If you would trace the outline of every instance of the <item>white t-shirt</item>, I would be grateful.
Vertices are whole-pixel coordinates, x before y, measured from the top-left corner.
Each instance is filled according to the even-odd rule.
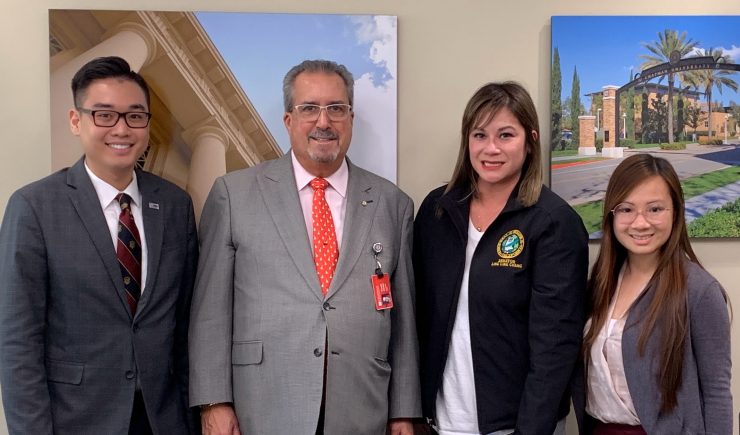
[[[468,300],[469,289],[468,285],[472,256],[483,234],[477,231],[473,224],[469,221],[464,273],[461,285],[457,308],[446,362],[441,385],[436,398],[436,417],[439,435],[479,435],[475,387],[471,348]]]

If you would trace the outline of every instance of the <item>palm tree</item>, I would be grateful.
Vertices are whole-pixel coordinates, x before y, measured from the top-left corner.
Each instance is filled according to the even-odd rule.
[[[709,127],[708,136],[712,137],[712,103],[712,93],[714,87],[722,94],[723,85],[737,92],[739,87],[738,83],[731,77],[735,73],[726,70],[714,69],[706,69],[693,71],[686,73],[686,79],[696,90],[704,93],[707,99],[708,111],[708,119]],[[733,63],[732,58],[729,54],[725,54],[721,48],[711,49],[705,50],[697,49],[697,56],[712,56],[716,63]]]
[[[686,32],[679,33],[675,30],[665,29],[662,33],[658,32],[658,40],[651,43],[643,43],[643,46],[653,54],[640,55],[645,61],[642,65],[642,70],[670,61],[672,56],[676,56],[680,59],[685,57],[695,49],[699,42],[686,38]],[[668,74],[668,97],[667,106],[668,128],[668,137],[669,143],[673,143],[673,89],[676,73],[672,72]],[[684,78],[679,75],[679,79]]]

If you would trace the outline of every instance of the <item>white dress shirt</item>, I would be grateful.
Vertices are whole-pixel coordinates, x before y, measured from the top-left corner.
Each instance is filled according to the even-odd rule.
[[[91,180],[99,200],[101,208],[104,214],[112,240],[114,253],[116,249],[118,237],[118,223],[121,210],[119,202],[115,198],[120,193],[127,193],[132,199],[131,207],[135,223],[139,233],[141,241],[142,256],[141,273],[141,294],[144,292],[147,274],[147,262],[148,254],[143,221],[142,206],[142,198],[138,188],[136,173],[134,171],[131,183],[121,192],[116,188],[101,179],[95,175],[85,162],[85,168]]]
[[[330,184],[325,191],[325,197],[330,209],[335,229],[338,248],[341,253],[341,247],[346,205],[346,194],[348,182],[348,166],[344,158],[341,164],[337,171],[325,178]],[[313,224],[312,219],[313,189],[309,184],[316,176],[312,175],[300,164],[291,149],[291,155],[298,193],[309,239],[312,248],[313,250]]]
[[[618,278],[616,290],[608,310],[607,320],[602,327],[591,348],[587,382],[587,401],[586,410],[588,414],[605,423],[616,423],[632,425],[639,425],[640,421],[630,394],[627,383],[624,366],[622,348],[622,337],[629,309],[618,319],[612,318],[614,307],[618,297],[624,272],[623,266]],[[590,328],[590,318],[585,327]]]

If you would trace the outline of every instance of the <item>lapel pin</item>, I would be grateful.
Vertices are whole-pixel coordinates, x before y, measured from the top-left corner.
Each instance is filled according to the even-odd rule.
[[[159,210],[159,204],[157,203],[149,202],[148,206],[152,209]]]
[[[373,202],[373,200],[363,200],[361,203],[362,206],[364,207],[368,205],[368,204]]]

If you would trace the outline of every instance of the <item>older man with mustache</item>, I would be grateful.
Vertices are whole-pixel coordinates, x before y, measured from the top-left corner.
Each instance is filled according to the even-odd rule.
[[[385,434],[387,429],[394,435],[412,433],[410,418],[420,416],[417,340],[414,317],[413,277],[410,254],[413,211],[413,201],[393,184],[352,164],[345,156],[351,140],[353,119],[353,77],[345,67],[329,61],[306,61],[290,70],[284,80],[285,123],[291,142],[291,152],[280,159],[226,175],[216,181],[206,203],[200,224],[202,252],[191,316],[191,406],[201,405],[204,434]]]

